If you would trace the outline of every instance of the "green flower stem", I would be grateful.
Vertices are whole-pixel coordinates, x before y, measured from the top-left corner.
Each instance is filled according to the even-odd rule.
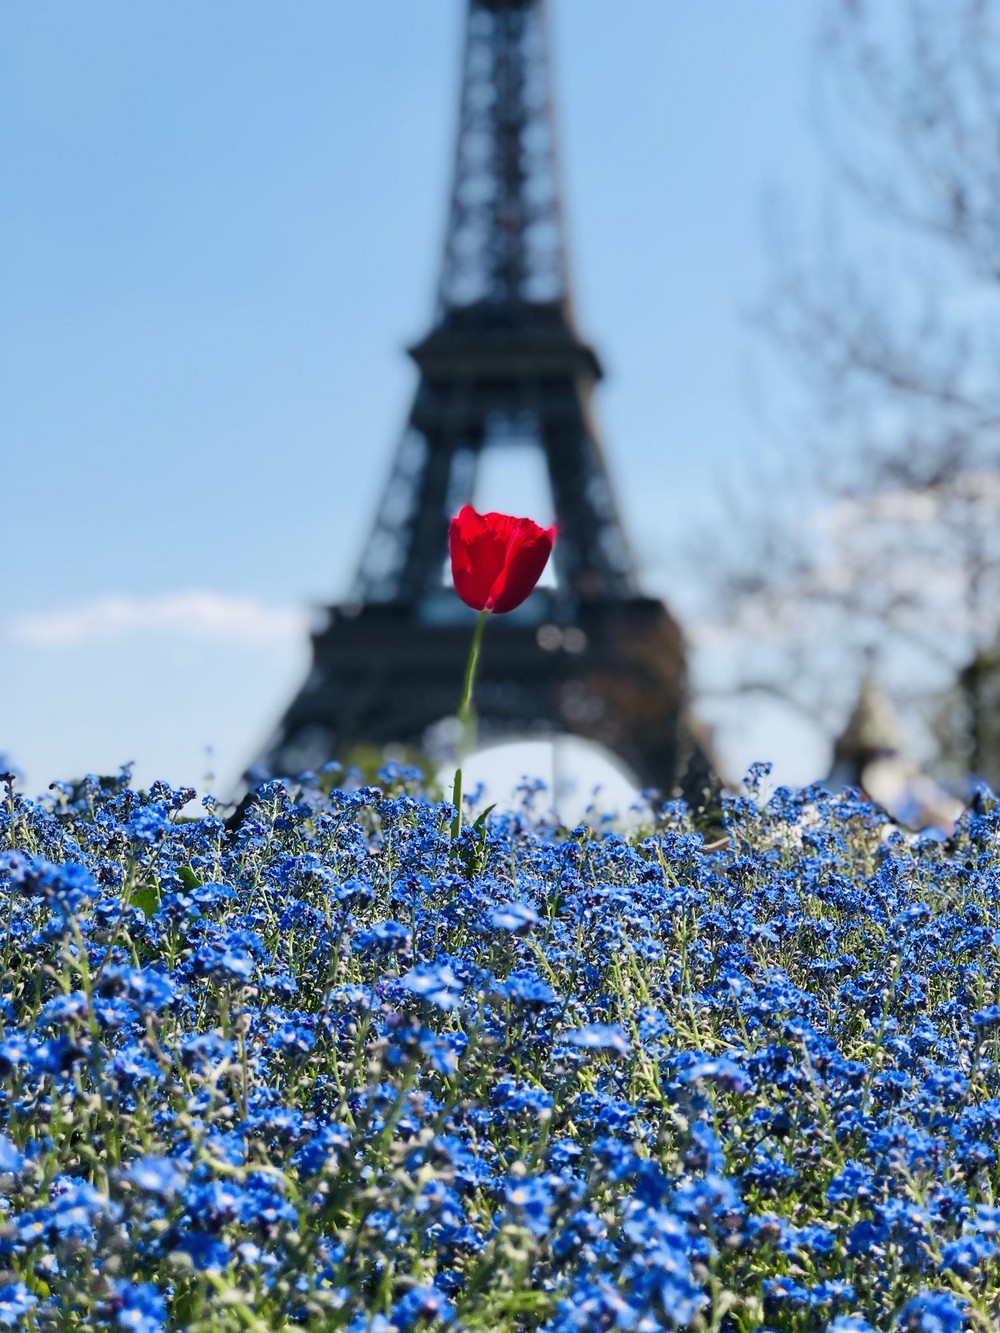
[[[462,765],[471,747],[473,724],[472,700],[475,677],[485,624],[489,613],[481,609],[477,618],[465,673],[462,700],[457,714],[460,726],[458,745],[458,760],[453,789],[453,800],[456,810],[451,829],[452,840],[460,836],[462,825]]]

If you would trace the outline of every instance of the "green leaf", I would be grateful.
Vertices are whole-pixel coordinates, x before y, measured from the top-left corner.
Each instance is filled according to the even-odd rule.
[[[475,833],[481,833],[484,831],[486,822],[489,816],[496,807],[496,803],[494,803],[484,809],[473,823],[472,828]]]
[[[159,907],[162,895],[158,885],[154,883],[137,886],[132,892],[129,899],[130,906],[137,907],[148,917],[153,915]]]

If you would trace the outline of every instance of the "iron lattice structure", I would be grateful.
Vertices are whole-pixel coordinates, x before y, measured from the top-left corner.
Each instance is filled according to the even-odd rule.
[[[469,0],[454,171],[434,327],[410,352],[421,378],[348,604],[330,608],[325,626],[313,636],[314,669],[279,726],[263,760],[270,772],[291,775],[364,746],[430,747],[454,710],[469,639],[470,614],[442,584],[448,517],[473,497],[477,467],[485,449],[529,442],[544,455],[559,532],[555,549],[556,589],[538,589],[523,607],[490,626],[476,695],[481,737],[571,733],[602,743],[622,758],[641,782],[671,793],[681,781],[692,791],[708,780],[708,769],[685,724],[686,666],[682,632],[661,602],[641,596],[593,417],[590,398],[602,371],[596,355],[575,329],[566,253],[551,95],[546,0]]]

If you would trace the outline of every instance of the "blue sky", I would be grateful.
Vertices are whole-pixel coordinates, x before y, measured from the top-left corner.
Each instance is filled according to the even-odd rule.
[[[443,228],[457,88],[461,0],[369,0],[363,4],[103,0],[87,7],[40,1],[0,7],[0,156],[0,425],[6,486],[6,574],[0,606],[0,744],[34,785],[136,759],[140,776],[229,783],[253,755],[305,671],[307,611],[347,588],[415,382],[402,348],[428,328]],[[717,495],[769,441],[758,404],[781,405],[782,382],[761,387],[761,349],[745,318],[765,281],[764,209],[771,194],[809,215],[831,187],[808,117],[820,1],[552,0],[557,104],[578,315],[610,372],[597,403],[621,503],[647,585],[697,620],[704,594],[682,555],[723,520]],[[733,765],[767,753],[770,722],[758,715],[721,737]],[[815,777],[818,738],[780,733],[772,746],[793,779]]]

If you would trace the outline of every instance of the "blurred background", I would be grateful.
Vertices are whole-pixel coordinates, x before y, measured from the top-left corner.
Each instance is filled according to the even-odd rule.
[[[0,8],[0,290],[0,421],[7,545],[0,615],[0,747],[30,787],[135,760],[137,776],[232,790],[307,673],[312,610],[346,595],[417,380],[401,349],[429,326],[445,219],[458,86],[463,0],[369,0],[365,6],[171,3],[39,4]],[[776,779],[798,785],[827,775],[852,713],[875,757],[890,751],[957,792],[1000,767],[999,291],[1000,248],[1000,6],[992,0],[755,0],[675,1],[551,0],[555,91],[578,322],[609,370],[596,402],[612,474],[646,591],[665,598],[689,637],[695,709],[728,776],[773,759]],[[541,513],[531,476],[495,477],[493,506]]]

